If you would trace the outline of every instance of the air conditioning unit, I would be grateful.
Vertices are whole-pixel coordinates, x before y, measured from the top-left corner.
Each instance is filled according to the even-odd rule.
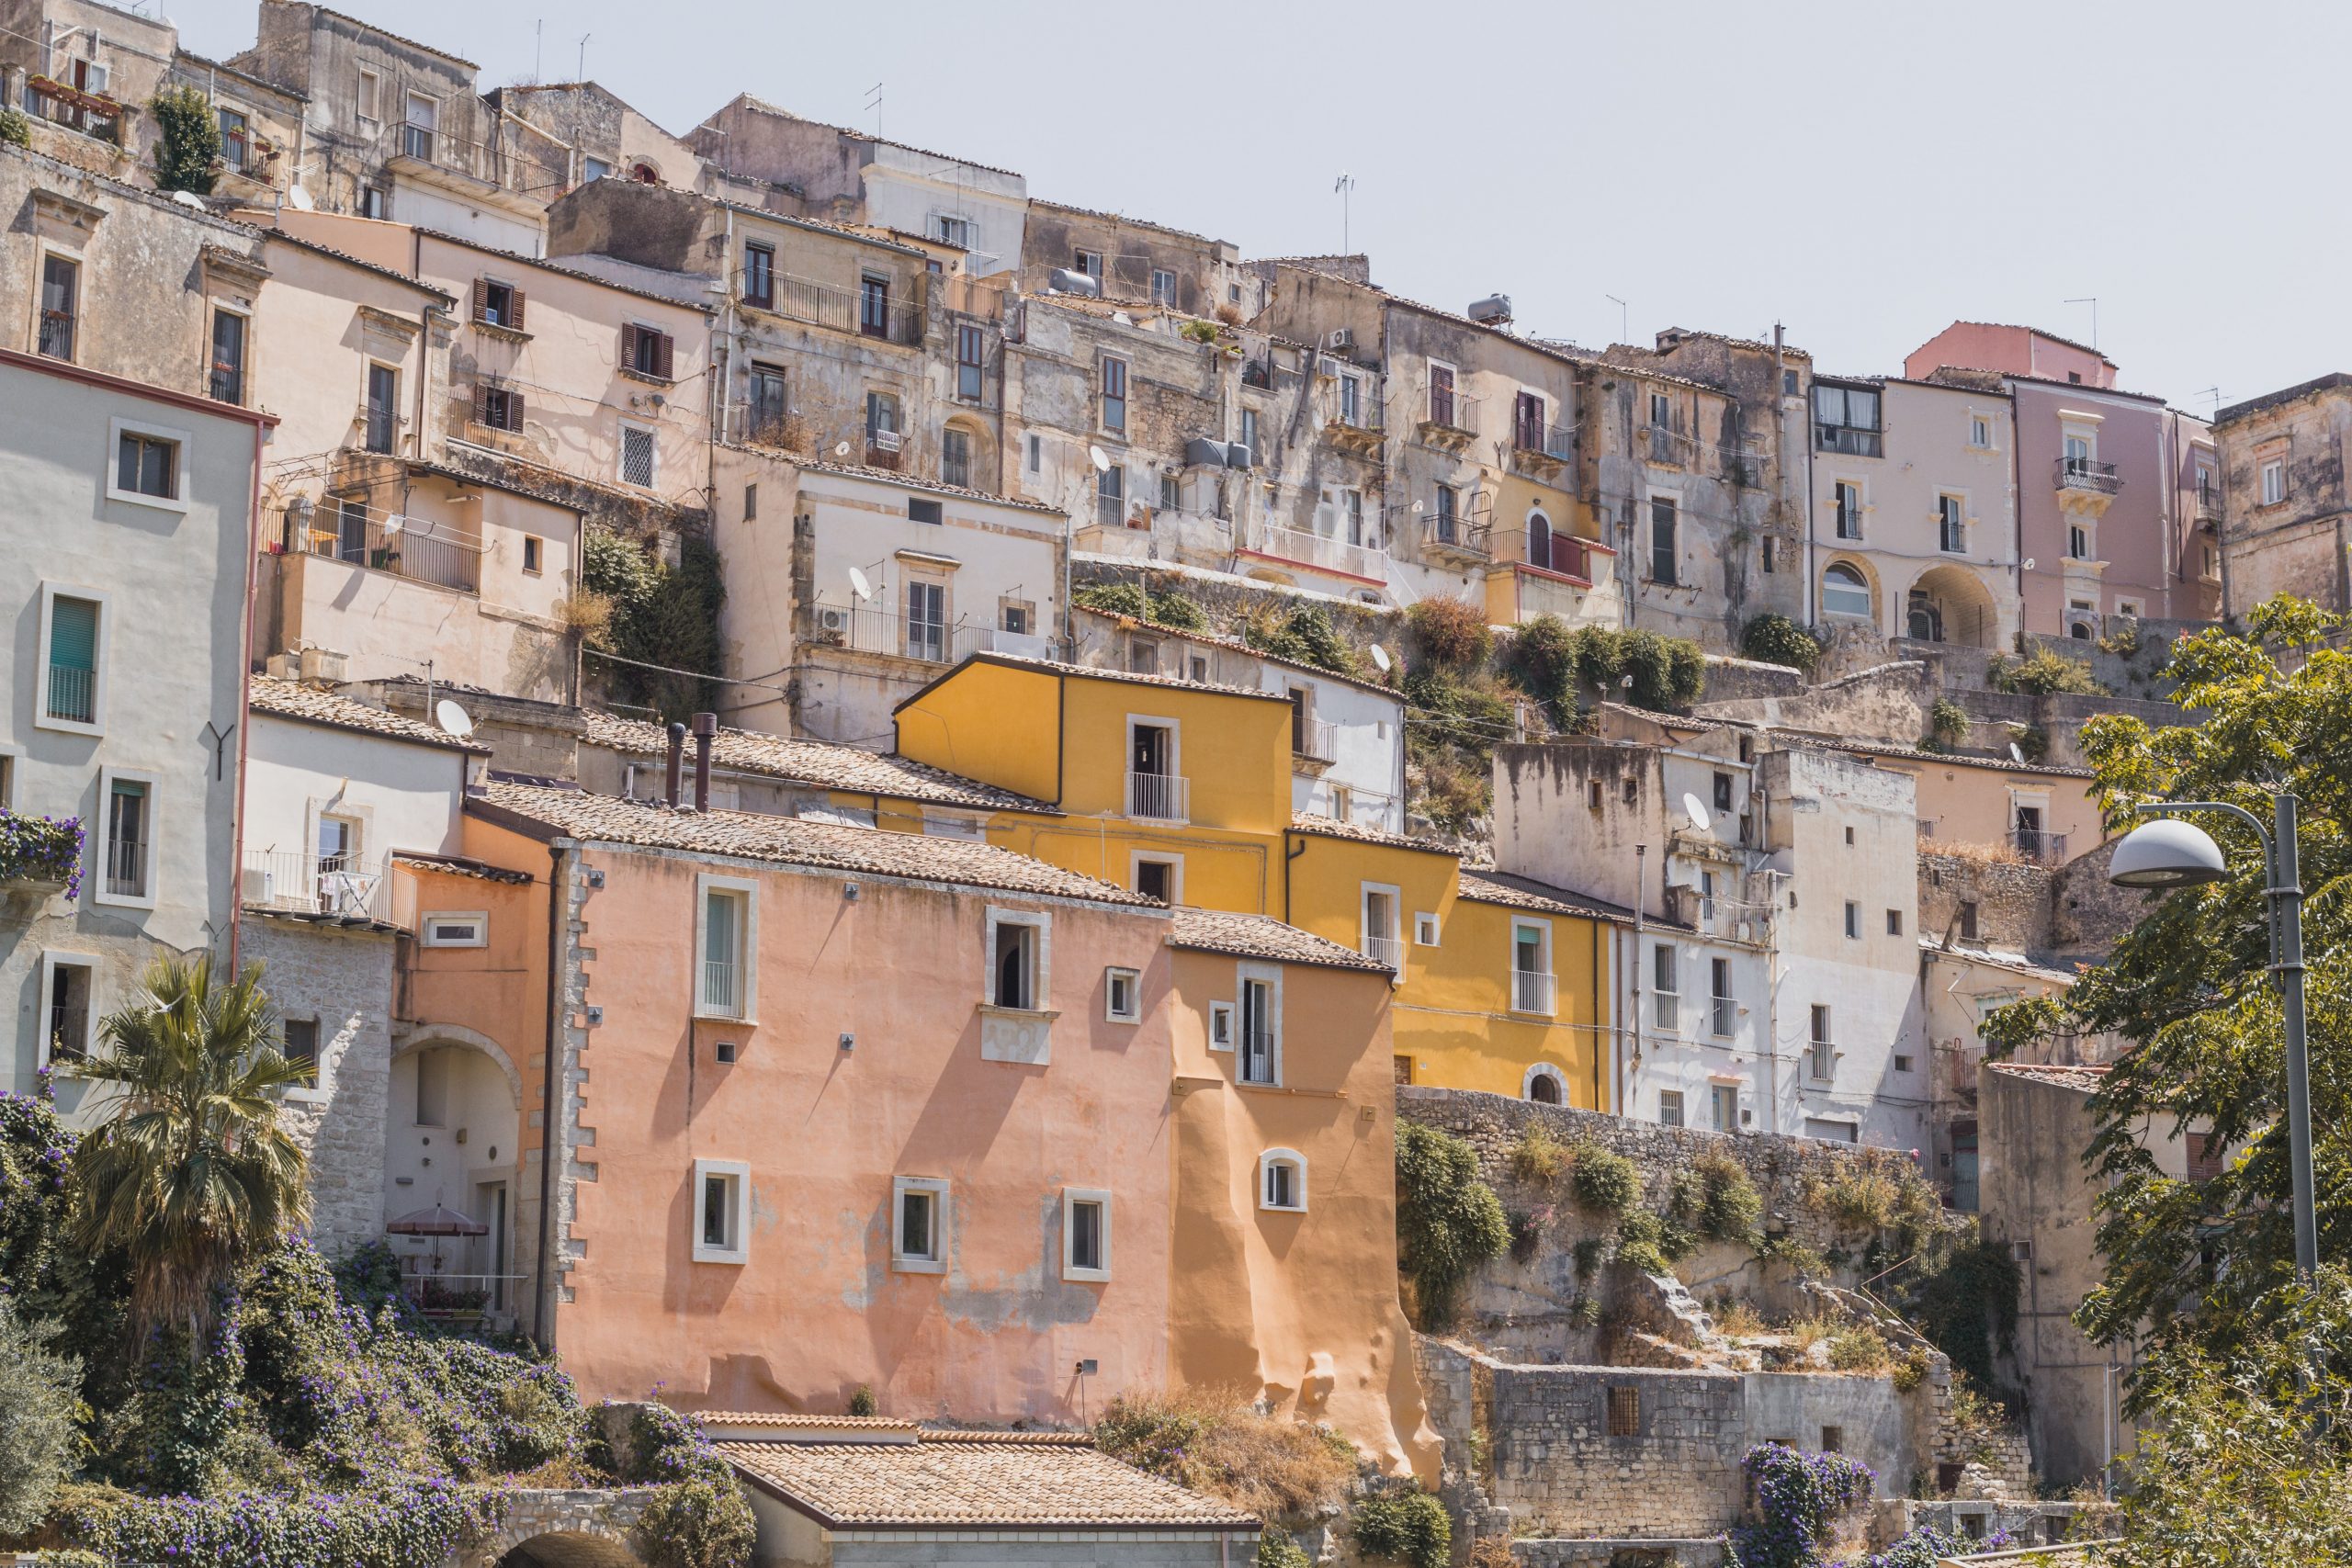
[[[1325,346],[1328,351],[1337,354],[1351,354],[1355,345],[1355,337],[1351,328],[1341,327],[1333,330],[1327,335]]]
[[[839,636],[846,631],[849,618],[848,611],[840,607],[820,606],[818,613],[818,626],[821,632]]]
[[[901,449],[902,437],[899,432],[886,430],[876,430],[869,434],[869,445],[878,451],[898,452]]]

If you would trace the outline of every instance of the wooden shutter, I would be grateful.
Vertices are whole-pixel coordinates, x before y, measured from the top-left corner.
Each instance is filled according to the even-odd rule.
[[[489,385],[487,381],[478,379],[474,387],[472,396],[472,418],[475,423],[486,425],[490,423],[488,409]]]
[[[486,279],[477,278],[472,285],[472,301],[471,319],[478,322],[485,320],[487,315],[488,284]]]
[[[673,378],[673,354],[674,339],[668,333],[657,333],[655,337],[656,350],[656,360],[655,374],[665,380]]]
[[[519,433],[525,428],[526,406],[524,396],[520,392],[510,389],[506,397],[506,429]]]
[[[622,344],[622,363],[625,369],[634,370],[637,367],[639,329],[633,323],[624,324]]]
[[[510,327],[518,332],[525,329],[525,292],[519,288],[510,288]]]

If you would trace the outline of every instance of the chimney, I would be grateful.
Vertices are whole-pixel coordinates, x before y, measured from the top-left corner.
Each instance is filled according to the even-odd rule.
[[[700,712],[693,716],[692,725],[696,745],[694,785],[695,811],[707,811],[713,745],[718,724],[714,712]]]
[[[668,747],[663,804],[673,809],[679,806],[681,795],[683,747],[687,731],[685,724],[673,721],[667,727]]]

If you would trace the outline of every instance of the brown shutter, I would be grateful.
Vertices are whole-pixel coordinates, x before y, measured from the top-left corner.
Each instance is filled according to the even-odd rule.
[[[487,307],[487,279],[477,278],[472,285],[472,306],[471,320],[481,321],[486,318]]]
[[[633,323],[624,325],[622,344],[622,365],[625,369],[635,370],[638,358],[638,344],[639,329]]]
[[[510,389],[506,400],[507,429],[518,433],[522,432],[525,426],[525,398],[520,392]]]
[[[524,331],[526,295],[520,288],[510,289],[510,312],[512,319],[508,324],[516,331]]]
[[[659,333],[656,340],[657,376],[664,379],[673,379],[674,340],[669,333]]]
[[[474,423],[485,425],[489,424],[488,409],[489,386],[487,382],[478,379],[473,389],[472,399],[472,416]]]

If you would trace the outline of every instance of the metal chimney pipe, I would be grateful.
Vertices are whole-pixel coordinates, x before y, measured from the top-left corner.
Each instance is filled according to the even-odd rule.
[[[685,724],[673,721],[667,728],[668,747],[663,803],[674,810],[681,803],[683,750],[687,731]]]
[[[718,723],[714,712],[700,712],[693,716],[692,726],[696,746],[694,780],[695,807],[697,812],[707,811],[709,793],[712,753]]]

